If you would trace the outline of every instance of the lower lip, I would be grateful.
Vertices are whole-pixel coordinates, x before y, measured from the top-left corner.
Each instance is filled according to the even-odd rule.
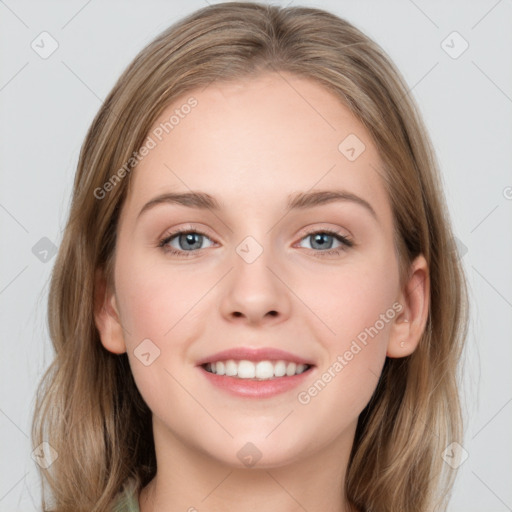
[[[289,391],[304,382],[304,380],[310,376],[314,368],[313,366],[299,375],[281,377],[268,380],[263,380],[241,379],[236,377],[224,376],[218,375],[207,371],[200,365],[199,369],[212,384],[222,389],[235,396],[249,398],[268,398]]]

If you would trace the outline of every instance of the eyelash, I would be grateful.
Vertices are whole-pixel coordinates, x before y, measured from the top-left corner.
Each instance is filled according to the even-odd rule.
[[[354,245],[353,241],[334,230],[326,229],[308,231],[301,239],[301,240],[315,234],[325,234],[333,236],[343,245],[341,247],[322,251],[312,249],[317,257],[334,256],[338,255]],[[185,251],[177,250],[171,247],[166,246],[172,239],[179,235],[186,234],[198,234],[210,238],[206,233],[196,229],[183,229],[172,232],[159,241],[158,245],[165,253],[184,258],[190,257],[199,250]]]

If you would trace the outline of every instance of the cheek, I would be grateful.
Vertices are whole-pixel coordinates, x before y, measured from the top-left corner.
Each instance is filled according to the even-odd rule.
[[[380,338],[386,338],[390,323],[396,313],[392,308],[398,289],[398,277],[393,265],[382,262],[380,257],[370,259],[366,258],[353,264],[342,265],[314,273],[308,273],[312,277],[303,278],[297,293],[323,326],[325,334],[323,338],[335,347],[341,349],[354,338],[376,324]],[[384,323],[380,320],[385,316]]]
[[[218,277],[207,275],[202,275],[196,271],[171,269],[166,265],[154,265],[133,253],[116,261],[116,293],[119,303],[119,309],[124,329],[124,338],[134,377],[144,397],[157,397],[161,393],[163,381],[167,386],[172,379],[166,370],[179,379],[188,369],[183,366],[182,361],[188,361],[187,350],[191,342],[204,336],[204,330],[208,325],[204,320],[208,313],[208,301],[206,296]],[[147,359],[155,361],[146,367],[140,359]],[[140,356],[149,353],[144,357]]]
[[[193,316],[193,307],[208,290],[208,279],[198,277],[196,272],[184,272],[177,268],[171,269],[165,265],[152,265],[142,258],[132,255],[116,261],[116,288],[121,314],[132,343],[137,342],[142,337],[161,341],[166,338],[182,318]]]
[[[178,383],[185,381],[188,369],[182,363],[186,358],[186,351],[190,340],[199,336],[197,318],[198,314],[205,314],[203,303],[197,301],[209,290],[208,280],[178,271],[171,271],[165,266],[156,267],[133,254],[120,258],[116,263],[116,293],[118,297],[120,314],[123,324],[125,341],[132,373],[140,393],[151,410],[156,414],[165,413],[166,405],[172,400],[183,412],[190,407],[190,401]]]
[[[376,253],[375,257],[362,260],[356,264],[344,266],[324,274],[316,274],[314,279],[315,287],[306,294],[307,286],[303,288],[304,301],[321,321],[317,330],[318,336],[324,346],[326,357],[322,362],[321,374],[326,373],[322,383],[327,383],[333,394],[330,401],[337,401],[342,397],[347,403],[361,410],[368,401],[376,386],[386,355],[390,329],[398,313],[399,306],[395,301],[398,289],[398,273],[392,258],[386,258]]]
[[[312,417],[329,418],[326,435],[334,438],[343,428],[356,421],[361,412],[368,403],[376,388],[385,361],[390,326],[397,312],[393,309],[393,294],[385,279],[376,283],[375,276],[367,275],[365,279],[348,275],[343,280],[344,288],[328,301],[323,301],[324,316],[335,334],[328,332],[320,338],[326,355],[316,373],[306,385],[298,391],[296,398],[305,422]],[[335,287],[337,283],[333,278],[330,286]]]

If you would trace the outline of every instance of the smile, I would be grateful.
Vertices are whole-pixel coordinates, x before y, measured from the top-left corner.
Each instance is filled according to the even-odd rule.
[[[239,379],[270,380],[287,376],[288,377],[301,374],[309,369],[312,365],[304,364],[299,364],[282,360],[275,361],[265,360],[255,362],[247,360],[241,360],[237,361],[232,359],[203,364],[203,367],[206,371],[220,376],[234,377]]]

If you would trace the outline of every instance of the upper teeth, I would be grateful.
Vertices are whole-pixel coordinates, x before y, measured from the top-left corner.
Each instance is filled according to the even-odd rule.
[[[274,377],[291,376],[302,373],[310,366],[303,364],[297,364],[293,362],[279,361],[271,361],[267,360],[256,362],[245,360],[236,361],[234,360],[229,360],[225,361],[219,361],[212,363],[207,363],[206,370],[219,375],[233,376],[244,379],[270,379]]]

